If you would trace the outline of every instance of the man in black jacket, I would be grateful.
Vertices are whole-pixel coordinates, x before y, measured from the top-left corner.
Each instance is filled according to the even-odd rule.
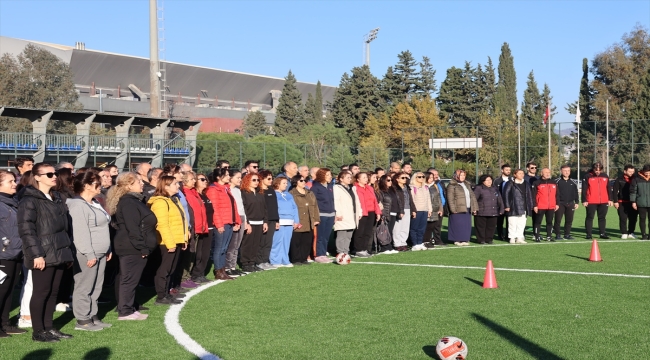
[[[556,202],[559,207],[555,213],[555,218],[554,231],[556,236],[556,240],[560,240],[563,238],[566,240],[570,240],[575,239],[570,235],[574,215],[579,206],[579,199],[578,184],[577,180],[571,179],[570,174],[571,170],[569,165],[563,165],[561,168],[561,176],[555,180],[558,188],[556,193],[557,197],[557,201]],[[560,235],[560,229],[561,221],[563,216],[565,215],[564,236]]]
[[[617,210],[619,218],[619,226],[622,239],[635,238],[633,233],[637,224],[638,211],[633,208],[630,199],[630,185],[634,177],[635,169],[633,165],[627,164],[629,165],[625,165],[623,174],[615,180],[613,187],[613,199],[614,206]]]
[[[498,188],[501,195],[503,196],[503,190],[507,182],[512,181],[511,172],[511,167],[508,163],[501,165],[501,176],[494,179],[494,186]],[[508,225],[508,218],[505,213],[499,216],[497,220],[497,235],[500,240],[507,241],[509,238],[507,233]],[[504,220],[505,222],[505,229],[504,226]]]

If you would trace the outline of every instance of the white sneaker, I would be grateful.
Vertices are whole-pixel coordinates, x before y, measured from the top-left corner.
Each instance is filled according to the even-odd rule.
[[[628,234],[622,234],[621,239],[627,239],[628,238]]]
[[[527,242],[523,239],[525,238],[519,238],[521,239],[516,239],[516,243],[522,244],[526,244]]]
[[[18,327],[21,328],[31,328],[32,326],[32,322],[30,318],[30,320],[24,319],[21,316],[18,321]]]
[[[630,234],[628,234],[627,237],[629,239],[636,239],[635,235],[632,233]]]
[[[510,244],[515,244],[516,243],[516,239],[515,238],[511,238],[509,241]]]
[[[396,250],[390,250],[385,253],[387,254],[397,254],[400,252]]]
[[[60,303],[56,305],[55,311],[59,312],[63,312],[72,311],[72,309],[71,304],[67,303]]]
[[[291,268],[295,266],[291,263],[288,264],[282,266],[288,268]]]
[[[412,251],[416,251],[425,250],[422,247],[422,245],[416,245],[412,247],[411,250]]]

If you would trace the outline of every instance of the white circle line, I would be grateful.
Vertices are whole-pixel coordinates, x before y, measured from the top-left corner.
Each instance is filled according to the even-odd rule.
[[[582,272],[555,270],[524,269],[505,268],[494,268],[495,271],[531,272],[577,275],[598,276],[620,277],[635,278],[650,279],[650,275],[619,274],[613,273]],[[367,262],[352,262],[352,264],[388,265],[397,266],[424,267],[438,268],[459,269],[485,270],[485,267],[469,266],[440,265],[430,264],[414,264],[396,263],[374,262]]]
[[[217,356],[211,353],[204,348],[187,334],[184,331],[179,321],[179,316],[181,311],[185,305],[192,297],[209,288],[224,282],[226,280],[218,280],[198,287],[186,293],[186,296],[181,304],[171,305],[165,315],[165,319],[164,323],[167,331],[176,341],[180,345],[184,347],[189,352],[193,354],[202,360],[223,360]]]

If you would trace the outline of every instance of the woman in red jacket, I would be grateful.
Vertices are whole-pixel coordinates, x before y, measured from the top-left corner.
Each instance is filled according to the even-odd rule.
[[[199,193],[196,188],[198,182],[196,175],[193,171],[183,172],[183,181],[184,185],[181,190],[185,196],[189,206],[192,210],[194,215],[194,222],[192,225],[196,236],[194,241],[192,242],[195,247],[195,256],[193,260],[192,268],[196,267],[198,261],[205,256],[209,256],[210,247],[207,248],[208,254],[205,254],[205,242],[211,242],[211,239],[207,239],[209,232],[205,205],[202,200]],[[190,279],[196,283],[203,283],[209,281],[204,277],[200,277],[192,276]]]
[[[234,231],[238,231],[240,227],[241,221],[235,200],[231,193],[228,185],[230,181],[230,177],[228,169],[222,168],[214,169],[214,174],[215,181],[206,191],[206,195],[211,202],[214,209],[213,220],[215,229],[214,234],[213,256],[215,280],[230,280],[235,279],[225,274],[225,259],[227,250]]]
[[[369,175],[363,171],[355,175],[355,186],[362,210],[362,215],[357,230],[354,232],[353,239],[357,257],[370,257],[368,250],[371,244],[373,237],[373,233],[376,221],[380,220],[381,212],[376,196],[375,197],[374,189],[369,183]]]

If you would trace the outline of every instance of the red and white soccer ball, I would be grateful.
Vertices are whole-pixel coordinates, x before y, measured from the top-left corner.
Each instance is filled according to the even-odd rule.
[[[460,339],[455,337],[450,336],[446,336],[439,340],[436,346],[436,352],[440,360],[465,360],[468,352],[466,343]]]
[[[336,263],[340,265],[346,265],[350,263],[351,261],[351,259],[349,255],[344,253],[338,253],[336,257]]]

